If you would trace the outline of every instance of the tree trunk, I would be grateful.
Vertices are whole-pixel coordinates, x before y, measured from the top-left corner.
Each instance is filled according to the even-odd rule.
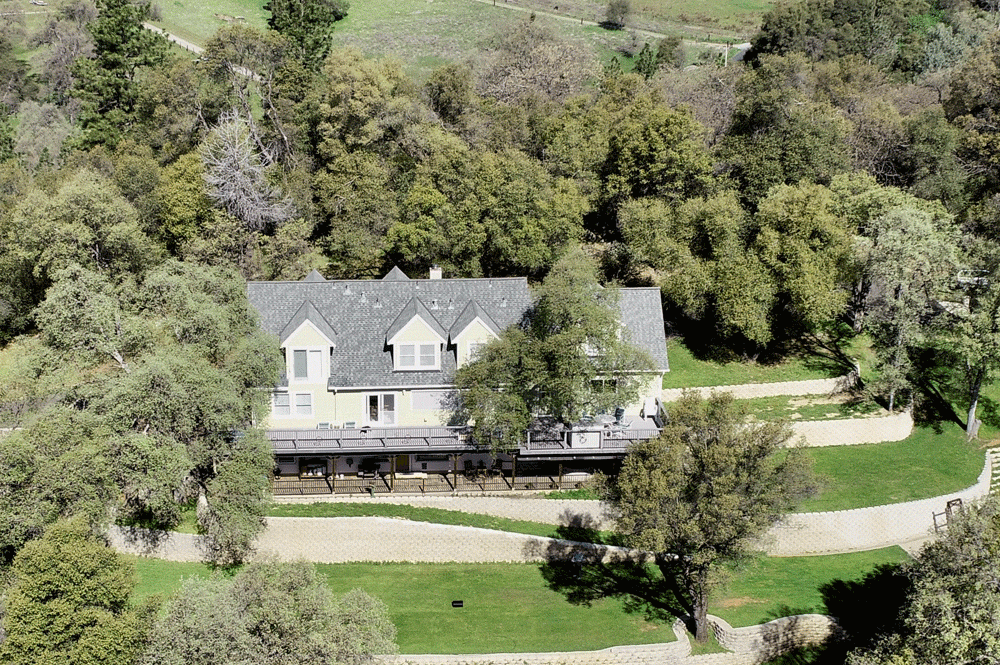
[[[707,611],[708,595],[706,590],[700,585],[695,585],[700,588],[692,594],[692,598],[694,606],[693,611],[695,627],[695,640],[700,643],[706,643],[709,638],[709,627],[707,619]]]
[[[966,430],[966,435],[969,440],[977,436],[978,430],[976,415],[978,404],[978,400],[984,373],[983,368],[977,369],[972,382],[970,384],[970,404],[967,421]]]

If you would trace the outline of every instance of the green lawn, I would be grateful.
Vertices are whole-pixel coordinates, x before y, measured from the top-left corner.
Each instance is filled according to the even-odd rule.
[[[877,550],[835,555],[777,558],[765,557],[745,570],[735,574],[728,585],[715,594],[710,605],[710,612],[719,616],[735,626],[756,625],[790,613],[827,613],[819,587],[825,583],[835,580],[856,580],[878,565],[902,562],[911,558],[900,548],[896,546]]]
[[[622,598],[599,598],[589,607],[570,603],[562,593],[550,589],[538,564],[319,564],[316,569],[325,576],[331,589],[338,594],[359,586],[387,603],[399,631],[398,642],[402,653],[475,653],[592,650],[619,644],[641,644],[674,640],[669,619],[646,621],[643,612],[629,613]],[[709,610],[737,626],[750,625],[776,618],[785,607],[800,611],[824,611],[819,586],[834,579],[858,579],[878,564],[901,561],[907,557],[898,547],[869,552],[815,557],[768,558],[734,575],[728,586],[715,594]],[[182,578],[209,575],[205,565],[173,563],[144,558],[137,560],[140,582],[136,597],[142,599],[155,593],[166,594],[178,587]],[[464,608],[452,608],[452,600],[463,600]]]
[[[778,362],[762,363],[736,360],[720,361],[697,358],[680,338],[671,338],[667,346],[670,370],[664,377],[663,388],[701,387],[804,380],[836,377],[845,374],[850,368],[841,362],[834,360],[827,352],[805,352],[787,357]],[[843,352],[850,357],[867,357],[866,342],[862,337],[853,341]]]
[[[942,423],[940,433],[930,426],[916,427],[910,437],[899,442],[806,449],[807,454],[815,460],[815,472],[827,478],[827,484],[820,495],[803,503],[798,509],[805,512],[848,509],[908,501],[942,495],[972,486],[983,469],[984,453],[977,442],[967,443],[962,430],[956,424]]]
[[[786,419],[798,421],[842,419],[868,416],[880,411],[883,416],[887,414],[876,402],[863,398],[842,400],[832,400],[824,395],[808,395],[804,396],[780,396],[740,400],[736,402],[746,406],[747,410],[756,420],[767,421]]]
[[[401,518],[413,521],[482,528],[547,537],[557,537],[556,526],[530,521],[516,520],[444,509],[417,507],[386,503],[313,503],[311,504],[281,504],[273,506],[269,511],[269,515],[279,517],[347,517],[372,516]]]

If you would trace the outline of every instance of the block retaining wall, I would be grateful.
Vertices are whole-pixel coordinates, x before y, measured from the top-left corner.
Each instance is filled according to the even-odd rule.
[[[795,434],[792,441],[798,441],[800,437],[805,439],[805,446],[818,447],[886,442],[903,440],[911,434],[913,429],[913,418],[907,410],[899,413],[879,417],[792,422],[792,428]]]
[[[990,459],[987,455],[983,470],[975,484],[963,490],[927,499],[842,511],[791,514],[781,523],[770,530],[761,547],[774,556],[791,556],[865,550],[914,541],[928,536],[934,531],[934,514],[944,512],[948,500],[960,498],[966,504],[988,495],[990,489],[991,469]]]
[[[828,616],[816,614],[805,614],[780,618],[762,625],[740,628],[734,628],[720,618],[708,615],[717,641],[730,652],[692,656],[690,640],[682,621],[678,620],[672,625],[678,641],[670,643],[613,647],[598,651],[445,655],[414,655],[384,656],[376,659],[383,665],[760,665],[796,648],[820,644],[841,631],[835,620]]]
[[[850,390],[857,382],[858,373],[852,372],[843,376],[834,378],[781,382],[685,388],[663,389],[661,399],[665,402],[675,401],[681,397],[682,393],[686,390],[699,392],[705,398],[713,392],[731,392],[736,399],[746,399],[777,396],[791,396],[817,394],[833,394]]]

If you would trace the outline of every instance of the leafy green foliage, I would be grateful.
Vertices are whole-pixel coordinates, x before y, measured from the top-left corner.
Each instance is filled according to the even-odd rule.
[[[511,327],[483,349],[479,358],[461,367],[456,373],[456,384],[462,392],[462,408],[464,415],[474,420],[474,433],[477,439],[500,449],[519,444],[535,415],[546,414],[564,423],[576,422],[584,413],[611,412],[616,407],[634,402],[644,381],[643,372],[652,369],[652,361],[621,334],[616,290],[599,286],[594,262],[578,248],[565,253],[539,287],[535,304],[521,326]]]
[[[22,488],[10,494],[14,503],[34,492],[63,491],[61,498],[24,504],[39,508],[7,546],[12,551],[54,517],[76,511],[104,515],[119,490],[118,517],[147,526],[170,526],[180,519],[179,504],[201,497],[205,507],[199,516],[202,531],[208,536],[215,561],[239,561],[249,550],[262,527],[272,461],[269,443],[251,425],[266,409],[266,388],[275,384],[279,360],[270,338],[259,330],[240,280],[225,272],[169,261],[135,281],[127,280],[116,286],[100,274],[75,266],[56,274],[56,281],[37,312],[43,340],[49,349],[83,366],[99,368],[97,379],[84,375],[65,388],[83,410],[73,417],[91,425],[71,427],[51,409],[29,427],[2,441],[15,448],[47,432],[48,422],[68,428],[80,439],[61,444],[67,454],[87,450],[94,459],[91,469],[74,472],[74,482],[58,483],[40,474],[50,460],[45,454],[32,461],[11,453]],[[73,458],[63,459],[53,449],[50,462],[71,466]],[[81,482],[72,492],[59,488]]]
[[[874,3],[869,0],[801,0],[797,2],[778,5],[765,14],[760,31],[753,41],[753,46],[747,57],[751,61],[763,54],[786,54],[792,52],[804,53],[815,59],[828,59],[852,54],[891,65],[897,56],[897,43],[911,28],[911,18],[924,13],[930,8],[925,0],[892,0]]]
[[[108,507],[114,501],[115,493],[111,467],[102,444],[109,431],[93,414],[65,407],[49,409],[21,429],[0,438],[0,565],[8,564],[25,543],[40,536],[48,525],[61,518],[78,516],[97,533],[108,522]]]
[[[230,579],[218,576],[208,580],[189,578],[153,628],[149,646],[140,662],[144,665],[207,665],[240,662],[322,663],[352,665],[371,663],[373,654],[394,654],[396,630],[383,603],[358,588],[337,600],[308,562],[284,563],[266,561],[250,564]]]
[[[333,24],[346,17],[349,6],[347,0],[269,0],[263,7],[272,14],[268,20],[268,27],[290,39],[298,49],[300,59],[311,70],[317,71],[331,49]]]
[[[83,144],[90,146],[99,144],[116,145],[134,121],[138,94],[136,81],[142,69],[163,61],[166,50],[166,38],[144,28],[142,23],[150,18],[150,6],[148,2],[133,2],[129,0],[98,0],[98,18],[86,25],[94,41],[94,53],[92,57],[78,59],[74,66],[75,85],[74,93],[83,103],[81,122],[84,131]]]
[[[13,579],[7,593],[3,623],[7,638],[0,646],[0,658],[12,665],[75,663],[83,665],[130,665],[142,650],[151,617],[148,608],[133,609],[128,602],[135,583],[134,568],[121,555],[94,539],[86,525],[73,521],[56,523],[48,529],[43,537],[26,545],[15,558],[12,569]]]
[[[715,574],[723,562],[744,560],[752,555],[755,540],[794,506],[796,502],[816,489],[805,457],[794,448],[779,462],[774,454],[791,439],[791,429],[784,423],[746,424],[744,412],[734,403],[731,394],[714,394],[706,400],[694,393],[688,393],[669,408],[669,420],[659,438],[633,444],[618,476],[605,484],[605,499],[613,509],[617,528],[631,546],[654,552],[665,575],[677,576],[695,623],[699,642],[708,638],[707,605]]]
[[[968,662],[996,663],[1000,647],[995,626],[1000,600],[994,573],[998,566],[997,555],[1000,550],[1000,521],[996,499],[990,498],[979,505],[968,507],[954,517],[944,535],[925,546],[912,564],[903,566],[912,588],[900,615],[902,631],[884,637],[883,642],[873,649],[852,652],[846,661],[852,665],[917,665]]]

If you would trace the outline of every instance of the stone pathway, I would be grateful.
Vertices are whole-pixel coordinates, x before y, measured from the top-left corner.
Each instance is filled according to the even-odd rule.
[[[483,563],[540,562],[551,556],[570,556],[579,550],[590,558],[606,558],[634,555],[629,550],[470,527],[451,526],[379,517],[307,518],[268,517],[268,527],[256,543],[257,552],[286,560],[302,559],[320,563],[364,562]],[[113,546],[122,551],[174,561],[198,562],[205,558],[200,536],[170,532],[157,542],[149,542],[150,531],[114,527],[109,531]]]

